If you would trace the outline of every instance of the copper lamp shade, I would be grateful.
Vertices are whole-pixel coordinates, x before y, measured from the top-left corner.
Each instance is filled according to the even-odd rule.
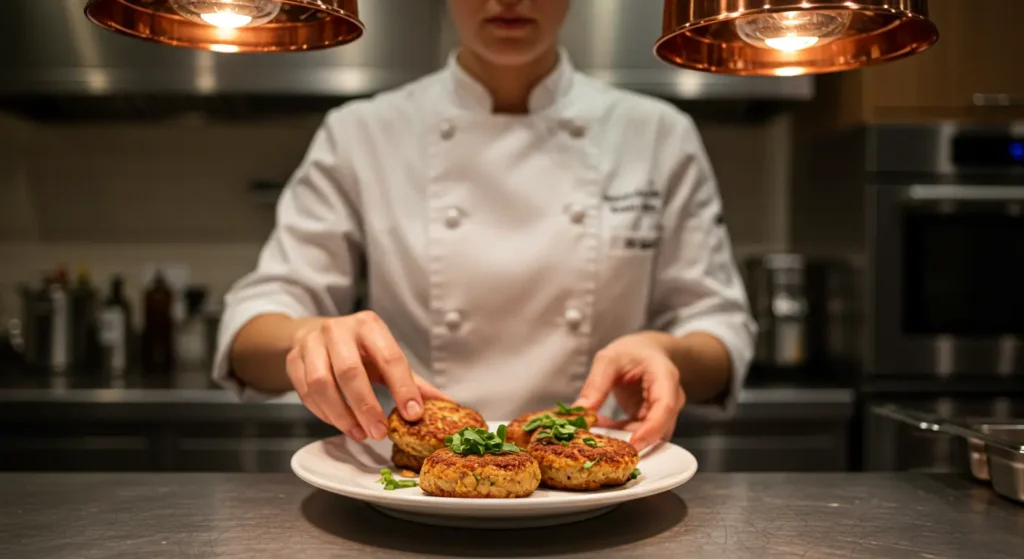
[[[938,41],[938,29],[927,17],[927,0],[862,0],[852,1],[824,0],[665,0],[663,34],[655,46],[655,54],[665,62],[688,69],[718,73],[755,76],[790,76],[842,71],[900,58],[924,51]]]
[[[364,34],[364,26],[358,16],[358,0],[87,0],[85,15],[93,22],[105,28],[128,36],[168,45],[223,52],[264,52],[313,50],[346,44],[358,39]],[[176,6],[189,2],[210,5],[221,4],[231,6],[232,2],[270,6],[262,21],[245,15],[243,21],[259,24],[242,25],[236,20],[209,21],[225,24],[218,26],[197,18],[186,17]]]

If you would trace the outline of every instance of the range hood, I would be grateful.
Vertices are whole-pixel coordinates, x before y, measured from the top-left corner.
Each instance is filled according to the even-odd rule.
[[[367,96],[437,70],[457,41],[446,12],[446,0],[361,0],[359,17],[366,25],[365,35],[355,43],[320,51],[290,53],[225,54],[146,43],[112,33],[90,23],[83,15],[85,0],[5,0],[3,31],[0,35],[0,107],[42,118],[88,114],[98,117],[125,116],[146,117],[183,110],[245,114],[278,110],[319,110],[343,99]],[[807,101],[815,95],[813,77],[739,77],[674,68],[655,58],[652,39],[661,33],[663,0],[584,0],[575,2],[561,40],[580,70],[608,83],[678,102],[774,103]]]

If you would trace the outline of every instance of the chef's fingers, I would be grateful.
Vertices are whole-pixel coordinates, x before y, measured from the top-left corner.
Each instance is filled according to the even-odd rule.
[[[419,375],[415,373],[413,375],[413,379],[420,392],[421,396],[425,399],[437,399],[449,401],[452,401],[452,398],[424,379]]]
[[[597,420],[595,426],[599,427],[610,428],[619,428],[616,426],[622,422],[616,421],[611,418],[601,414],[597,414]]]
[[[595,357],[589,374],[582,388],[579,396],[572,407],[581,406],[593,410],[600,409],[615,386],[618,374],[616,361],[614,357],[604,352],[598,352]]]
[[[415,383],[412,370],[405,355],[385,324],[375,313],[361,313],[358,318],[357,342],[362,351],[373,363],[391,393],[400,415],[408,421],[417,421],[423,416],[423,397],[419,388]]]
[[[327,416],[320,408],[308,392],[308,388],[305,378],[305,371],[299,350],[295,350],[288,353],[286,359],[286,371],[293,387],[303,403],[312,413],[322,421],[329,424],[331,423]]]
[[[314,333],[307,337],[301,348],[301,359],[305,374],[304,380],[309,401],[326,416],[328,422],[347,435],[362,441],[366,436],[365,430],[361,427],[340,393],[332,371],[330,359],[322,335]]]
[[[647,388],[648,399],[647,406],[648,410],[640,425],[633,434],[630,441],[637,450],[641,451],[662,439],[671,426],[674,426],[678,418],[678,412],[683,403],[684,396],[678,382],[678,373],[670,363],[656,361],[649,364],[650,369],[643,382]]]
[[[634,432],[643,423],[635,419],[613,420],[609,420],[606,425],[601,425],[602,427],[606,427],[610,429]]]
[[[352,327],[344,321],[329,321],[324,323],[322,331],[324,336],[333,376],[345,399],[354,413],[359,424],[373,439],[382,440],[388,435],[384,412],[376,397],[368,374],[363,364],[362,359]]]
[[[667,426],[665,431],[662,436],[662,440],[669,441],[674,437],[677,424],[677,421]]]

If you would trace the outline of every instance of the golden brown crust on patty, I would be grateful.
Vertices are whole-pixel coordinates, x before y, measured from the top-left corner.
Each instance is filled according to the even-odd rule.
[[[441,497],[472,498],[521,498],[532,494],[540,484],[541,474],[536,461],[528,452],[475,455],[459,455],[446,448],[433,453],[425,460],[420,475],[419,484],[423,491],[429,495]]]
[[[630,481],[632,473],[639,461],[639,456],[635,448],[625,441],[580,430],[576,433],[576,437],[565,446],[549,438],[536,440],[529,445],[529,451],[539,463],[543,484],[549,488],[568,490],[595,490],[602,487],[622,485]],[[591,447],[583,441],[587,438],[592,438],[599,446]],[[589,469],[584,466],[589,462],[593,464]]]
[[[475,410],[444,400],[425,400],[423,415],[419,421],[411,423],[402,418],[397,409],[393,410],[388,418],[389,436],[393,443],[406,453],[415,457],[425,458],[444,446],[445,437],[456,433],[464,427],[487,428],[484,418]]]
[[[391,456],[393,464],[400,469],[407,469],[416,472],[420,472],[425,458],[415,456],[406,452],[396,445],[392,445],[392,456]]]
[[[526,413],[518,417],[508,424],[507,429],[507,441],[515,444],[521,448],[527,448],[532,438],[536,431],[529,433],[525,432],[523,428],[530,420],[545,413],[549,413],[559,418],[569,420],[583,416],[589,427],[593,427],[597,422],[597,417],[596,412],[588,409],[584,413],[562,414],[558,414],[558,408],[554,408],[544,410]]]

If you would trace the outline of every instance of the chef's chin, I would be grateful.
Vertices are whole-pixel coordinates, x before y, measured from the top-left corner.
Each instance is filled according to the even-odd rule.
[[[511,67],[529,65],[545,55],[551,47],[540,42],[535,37],[523,36],[519,37],[507,36],[500,36],[496,34],[483,38],[478,47],[478,53],[492,64]]]

